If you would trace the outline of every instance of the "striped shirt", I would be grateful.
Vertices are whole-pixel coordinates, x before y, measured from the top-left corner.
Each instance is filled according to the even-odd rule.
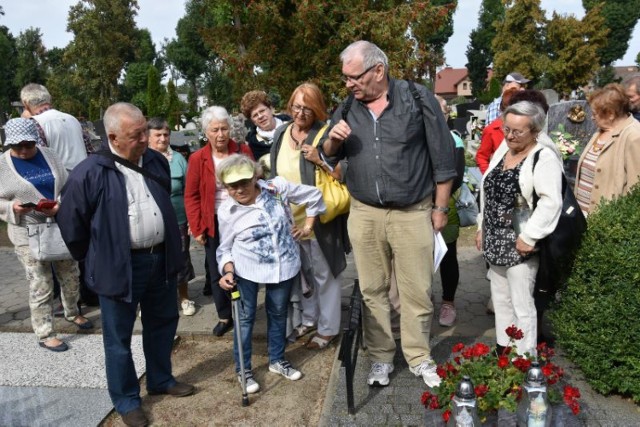
[[[593,189],[596,166],[597,161],[600,154],[600,150],[593,150],[598,146],[602,147],[603,142],[599,141],[593,147],[593,148],[586,153],[580,168],[580,179],[577,184],[576,199],[585,217],[587,217],[590,210],[591,202],[591,194]]]

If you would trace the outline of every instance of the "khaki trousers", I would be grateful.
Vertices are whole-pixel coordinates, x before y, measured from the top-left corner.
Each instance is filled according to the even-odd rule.
[[[433,232],[431,220],[431,197],[406,208],[377,208],[366,205],[352,198],[348,228],[364,301],[363,320],[364,339],[372,362],[392,363],[396,348],[391,329],[389,292],[392,266],[396,276],[400,304],[402,308],[401,325],[401,339],[403,354],[409,366],[417,366],[423,361],[431,358],[429,344],[433,307],[430,299],[433,268]]]

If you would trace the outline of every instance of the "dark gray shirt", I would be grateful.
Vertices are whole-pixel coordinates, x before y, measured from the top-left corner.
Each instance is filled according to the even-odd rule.
[[[390,79],[387,106],[376,120],[368,108],[355,99],[346,118],[352,132],[338,152],[338,158],[348,158],[349,165],[346,175],[346,183],[352,197],[368,205],[380,207],[404,207],[417,203],[433,193],[436,182],[445,182],[457,176],[454,158],[454,143],[438,103],[434,96],[421,85],[417,85],[424,107],[414,98],[406,81]],[[334,113],[331,123],[337,123],[342,117],[343,104]]]

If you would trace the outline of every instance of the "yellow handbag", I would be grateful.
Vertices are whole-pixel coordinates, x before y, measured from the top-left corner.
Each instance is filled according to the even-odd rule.
[[[326,208],[326,212],[320,216],[320,223],[327,223],[333,220],[339,215],[348,214],[350,207],[350,195],[345,184],[341,183],[319,166],[316,166],[315,173],[315,185],[321,191]],[[318,133],[313,142],[312,146],[316,149],[321,138],[329,125],[325,125]]]

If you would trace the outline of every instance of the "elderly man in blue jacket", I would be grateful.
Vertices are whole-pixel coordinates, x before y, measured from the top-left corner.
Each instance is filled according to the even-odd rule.
[[[61,207],[56,216],[64,239],[75,260],[85,260],[85,280],[89,287],[99,295],[101,311],[108,389],[115,408],[128,426],[143,426],[149,423],[141,407],[140,389],[135,370],[130,347],[137,307],[140,303],[143,327],[143,343],[147,373],[147,387],[149,394],[166,394],[186,397],[194,392],[194,386],[177,382],[173,376],[170,357],[178,320],[176,293],[176,275],[181,266],[180,238],[177,220],[170,201],[170,168],[162,154],[147,149],[148,139],[146,121],[141,111],[130,103],[116,103],[108,108],[103,118],[109,141],[107,149],[91,156],[79,164],[72,172],[61,194]]]

